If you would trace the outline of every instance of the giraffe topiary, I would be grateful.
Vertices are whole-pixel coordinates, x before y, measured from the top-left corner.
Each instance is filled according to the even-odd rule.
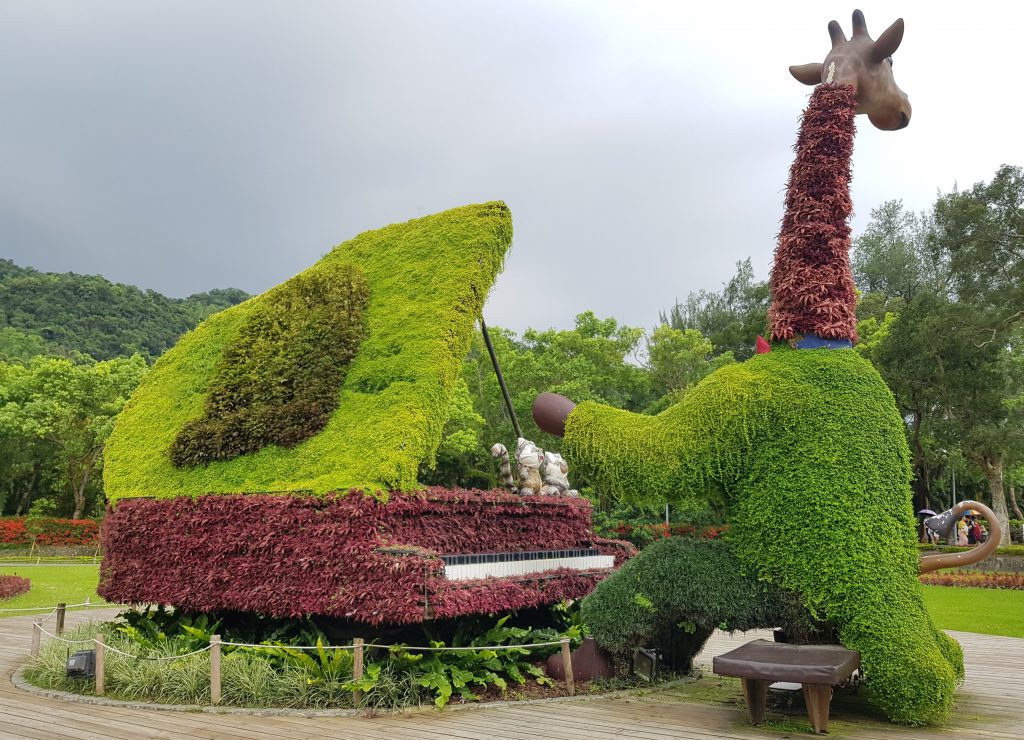
[[[833,45],[824,63],[790,68],[794,78],[817,86],[802,119],[771,280],[770,349],[744,363],[723,367],[692,388],[679,403],[656,416],[642,416],[587,401],[577,406],[563,397],[543,393],[534,404],[534,416],[545,431],[564,434],[564,455],[579,474],[624,500],[715,501],[724,507],[731,526],[725,544],[711,543],[696,557],[690,548],[662,547],[640,555],[599,586],[583,606],[599,641],[609,615],[656,611],[659,599],[678,598],[670,619],[704,638],[723,620],[733,628],[777,626],[782,619],[803,620],[797,611],[779,607],[796,597],[812,623],[859,653],[874,700],[893,721],[911,724],[939,723],[948,716],[957,684],[964,676],[960,645],[936,628],[924,605],[917,577],[919,565],[910,488],[911,470],[902,419],[889,389],[872,365],[855,352],[855,294],[849,268],[850,162],[856,113],[863,113],[881,130],[901,129],[910,121],[910,103],[893,81],[891,56],[903,38],[903,21],[897,20],[875,41],[868,34],[862,13],[855,11],[849,41],[835,20],[828,25]],[[751,608],[748,602],[732,603],[715,593],[706,601],[720,611],[701,611],[699,593],[686,583],[668,583],[667,571],[644,563],[656,557],[676,557],[679,564],[719,564],[723,572],[739,567],[750,581],[767,585],[755,598],[774,600],[772,608]],[[703,575],[707,589],[737,588],[734,580]],[[607,629],[610,642],[624,637]],[[690,640],[694,653],[704,639]]]

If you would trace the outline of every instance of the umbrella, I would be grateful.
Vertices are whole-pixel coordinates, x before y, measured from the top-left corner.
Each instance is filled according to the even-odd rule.
[[[933,510],[925,508],[917,512],[917,515],[922,516],[934,516],[937,514]]]

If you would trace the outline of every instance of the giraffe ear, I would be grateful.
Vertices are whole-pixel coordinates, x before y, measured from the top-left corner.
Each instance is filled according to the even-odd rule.
[[[874,42],[871,51],[871,61],[877,64],[893,54],[899,47],[904,34],[904,22],[902,18],[899,18]]]
[[[822,82],[822,72],[823,66],[820,62],[806,65],[789,66],[789,70],[795,79],[806,85],[816,85]]]

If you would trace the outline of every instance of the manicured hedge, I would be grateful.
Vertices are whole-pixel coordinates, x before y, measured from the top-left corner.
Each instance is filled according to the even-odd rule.
[[[943,545],[937,546],[926,543],[917,543],[918,550],[927,553],[946,553],[967,552],[974,549],[977,545],[954,546]],[[998,547],[992,554],[996,556],[1024,556],[1024,546],[1020,545],[1009,545],[1002,547]]]
[[[16,576],[0,575],[0,600],[10,598],[29,591],[31,586],[30,579]]]
[[[541,496],[523,497],[499,491],[448,490],[435,488],[412,494],[393,493],[388,501],[357,495],[323,497],[255,495],[180,497],[169,500],[124,499],[108,513],[103,526],[104,553],[99,593],[112,602],[172,604],[192,611],[237,610],[278,616],[327,615],[375,624],[417,622],[429,618],[504,611],[585,596],[607,572],[586,574],[570,571],[499,580],[452,583],[441,577],[443,564],[438,555],[577,548],[590,543],[623,559],[634,551],[629,544],[595,540],[591,532],[591,506],[585,499]]]
[[[95,520],[77,520],[42,517],[23,518],[17,517],[0,518],[0,545],[20,546],[30,546],[34,540],[36,545],[57,546],[94,546],[98,544],[99,536],[99,526]]]
[[[302,274],[302,279],[329,280],[351,266],[361,270],[371,297],[366,312],[367,333],[338,391],[338,406],[321,432],[289,449],[274,444],[238,458],[183,468],[173,466],[169,450],[184,426],[201,418],[222,359],[275,291],[256,297],[211,317],[159,359],[119,416],[104,453],[104,484],[110,501],[139,496],[171,497],[189,495],[308,490],[318,494],[353,489],[414,490],[420,465],[432,463],[448,415],[451,394],[488,291],[500,269],[511,239],[511,218],[506,205],[496,202],[464,207],[363,234],[339,246]]]
[[[727,539],[735,556],[752,575],[799,594],[816,619],[836,623],[842,643],[859,651],[875,698],[892,720],[912,724],[940,722],[948,716],[955,687],[964,674],[960,646],[936,629],[924,605],[918,574],[915,521],[909,487],[911,471],[903,421],[888,388],[870,363],[849,350],[793,350],[777,343],[770,352],[719,370],[694,387],[681,402],[654,417],[631,414],[589,402],[581,403],[567,418],[564,454],[578,472],[626,501],[720,502],[731,524]]]
[[[724,541],[673,537],[652,544],[626,563],[615,575],[602,582],[582,603],[581,616],[601,645],[622,657],[628,657],[638,646],[653,645],[672,657],[678,669],[686,669],[707,638],[717,628],[736,630],[782,627],[792,639],[811,636],[812,621],[797,596],[743,573],[743,568]]]

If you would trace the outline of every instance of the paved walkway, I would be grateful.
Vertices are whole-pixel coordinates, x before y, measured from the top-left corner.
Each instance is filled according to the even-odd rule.
[[[0,738],[337,738],[347,740],[605,740],[633,737],[642,740],[696,740],[800,737],[810,729],[801,710],[769,713],[769,728],[753,728],[745,724],[745,713],[738,703],[739,690],[736,683],[713,678],[696,684],[707,689],[700,698],[686,688],[637,696],[582,699],[554,703],[524,704],[375,717],[298,717],[174,712],[95,705],[40,697],[19,689],[11,683],[11,675],[25,662],[30,642],[31,616],[0,618]],[[829,736],[882,740],[886,738],[979,738],[1018,740],[1024,736],[1024,640],[963,633],[951,633],[963,644],[967,662],[967,681],[960,693],[953,725],[939,730],[896,727],[864,716],[863,708],[851,708],[839,697],[834,701]],[[712,656],[763,634],[718,634],[713,637],[697,662],[708,665]],[[93,610],[69,614],[68,625],[91,619],[108,619],[115,611]]]

